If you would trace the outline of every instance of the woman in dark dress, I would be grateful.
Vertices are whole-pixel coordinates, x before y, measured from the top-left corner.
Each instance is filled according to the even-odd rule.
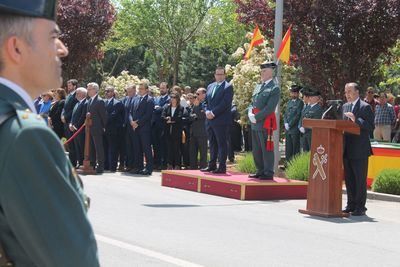
[[[178,93],[173,93],[169,96],[171,97],[170,103],[164,109],[162,113],[162,117],[165,122],[165,132],[167,147],[167,162],[168,166],[167,169],[181,169],[181,159],[182,155],[181,153],[182,135],[183,127],[182,118],[184,115],[185,110],[180,104],[180,97]]]
[[[49,114],[49,124],[50,126],[58,136],[60,139],[64,137],[65,137],[64,130],[64,126],[61,120],[61,114],[65,103],[65,99],[66,95],[65,90],[61,88],[55,90],[54,94],[54,98],[55,100],[52,104]]]

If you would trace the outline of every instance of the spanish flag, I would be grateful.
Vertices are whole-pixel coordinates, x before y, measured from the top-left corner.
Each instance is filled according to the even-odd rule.
[[[252,51],[253,47],[257,46],[263,43],[264,41],[264,39],[258,27],[258,25],[257,24],[254,30],[253,35],[250,45],[250,46],[247,52],[244,57],[245,60],[249,59],[251,51]]]
[[[283,39],[277,54],[277,59],[282,61],[283,62],[290,63],[290,52],[291,30],[292,26],[291,24]]]

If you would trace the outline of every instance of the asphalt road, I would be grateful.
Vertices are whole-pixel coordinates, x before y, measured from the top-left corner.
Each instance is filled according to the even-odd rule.
[[[92,207],[88,213],[96,234],[102,266],[118,267],[133,266],[301,266],[400,266],[400,203],[368,200],[368,216],[358,217],[327,219],[300,214],[297,210],[306,206],[306,200],[258,201],[241,201],[160,186],[160,173],[155,173],[150,177],[129,176],[118,173],[114,174],[106,173],[101,176],[83,176],[86,192],[92,199]]]

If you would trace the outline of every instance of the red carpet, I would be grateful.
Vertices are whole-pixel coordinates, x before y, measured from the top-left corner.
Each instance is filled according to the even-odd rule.
[[[220,174],[204,173],[198,170],[166,170],[162,172],[162,186],[177,188],[203,193],[244,200],[265,200],[288,199],[306,199],[307,195],[307,182],[299,181],[276,177],[272,180],[267,181],[258,179],[248,178],[248,174],[229,172],[226,174]]]

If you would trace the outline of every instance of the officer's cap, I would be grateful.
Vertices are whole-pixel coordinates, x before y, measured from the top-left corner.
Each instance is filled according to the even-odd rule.
[[[318,90],[310,88],[308,88],[306,95],[309,96],[320,96],[321,94]]]
[[[29,1],[23,0],[0,0],[0,14],[12,14],[22,16],[40,18],[44,18],[50,20],[55,20],[56,14],[57,0],[27,0]]]
[[[307,87],[303,87],[305,88],[302,88],[300,92],[304,95],[307,96],[320,96],[321,94],[318,90],[311,88]]]
[[[260,69],[270,68],[275,69],[277,66],[275,62],[271,61],[267,62],[265,62],[260,65]]]
[[[303,88],[299,85],[292,85],[290,89],[290,91],[296,93],[296,92],[300,92],[302,89]]]

